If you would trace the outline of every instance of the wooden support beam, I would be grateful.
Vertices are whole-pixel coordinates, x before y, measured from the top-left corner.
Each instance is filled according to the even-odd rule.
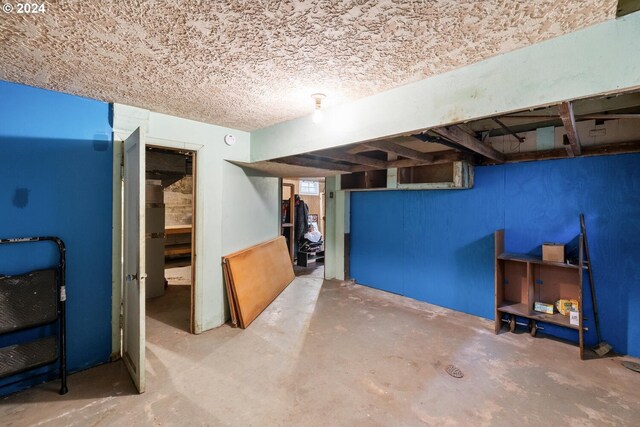
[[[444,137],[461,146],[481,155],[489,158],[498,162],[504,162],[504,154],[485,144],[476,138],[468,134],[455,126],[447,127],[432,129],[430,130]]]
[[[393,137],[384,138],[374,141],[388,141],[403,146],[405,143],[410,144],[415,143],[416,139],[424,142],[445,144],[449,142],[442,138],[435,136],[424,134],[410,134]],[[380,151],[380,149],[366,145],[368,143],[362,143],[345,150],[350,154],[359,154],[365,152],[376,151]]]
[[[619,120],[632,119],[636,120],[640,119],[640,114],[591,114],[589,115],[585,115],[575,116],[579,120]]]
[[[315,157],[316,156],[333,160],[345,161],[359,165],[364,165],[378,168],[379,169],[383,169],[387,168],[387,163],[386,161],[359,154],[353,154],[337,151],[339,150],[326,150],[318,152],[312,153]]]
[[[412,135],[414,138],[424,142],[430,143],[439,144],[445,147],[448,147],[466,154],[471,154],[475,156],[476,152],[446,139],[439,135],[433,135],[426,133]]]
[[[375,149],[369,147],[361,144],[359,144],[345,151],[349,154],[359,154],[364,152],[368,152],[375,151]]]
[[[470,156],[455,150],[448,150],[446,151],[429,153],[433,155],[433,159],[429,162],[412,159],[402,159],[394,161],[390,161],[387,166],[390,168],[398,168],[438,164],[449,163],[465,160],[470,160]]]
[[[558,105],[558,110],[565,129],[569,144],[566,149],[570,157],[581,155],[581,148],[578,134],[577,132],[575,118],[573,108],[573,104],[570,102],[564,102]]]
[[[493,117],[492,120],[499,125],[502,129],[516,138],[520,143],[524,143],[525,139],[526,138],[522,137],[516,133],[507,126],[501,121],[497,118]]]
[[[274,162],[298,166],[301,166],[336,171],[353,172],[359,169],[351,165],[346,165],[337,163],[314,159],[296,156],[282,158],[274,159],[270,160]]]
[[[406,147],[391,141],[379,140],[381,141],[370,141],[363,144],[368,147],[394,154],[411,159],[420,160],[425,162],[429,162],[433,160],[433,155],[430,153],[426,153]]]
[[[601,145],[595,146],[586,146],[582,148],[581,157],[636,153],[640,153],[640,141],[627,142]],[[533,161],[571,158],[567,151],[563,148],[547,150],[515,153],[505,155],[505,162],[510,163]],[[497,163],[493,161],[486,160],[481,163],[484,165]]]

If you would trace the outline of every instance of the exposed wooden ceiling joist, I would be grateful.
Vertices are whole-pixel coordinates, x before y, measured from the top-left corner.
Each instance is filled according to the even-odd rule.
[[[431,153],[446,150],[452,147],[438,143],[437,143],[432,140],[427,141],[419,139],[416,134],[411,136],[404,136],[382,139],[379,141],[390,141],[408,148],[410,148],[423,153]],[[381,151],[377,148],[365,145],[361,144],[352,147],[345,151],[351,154],[356,154],[374,151]],[[429,142],[426,145],[425,142]]]
[[[582,148],[580,157],[585,157],[603,155],[626,154],[640,152],[640,141],[625,142],[593,146],[586,146]],[[570,156],[566,149],[561,148],[556,149],[505,154],[505,162],[510,163],[530,161],[560,159],[569,158]],[[495,161],[485,160],[480,163],[484,165],[491,164],[495,164]]]
[[[368,147],[394,154],[411,159],[420,160],[424,162],[431,162],[434,156],[430,153],[425,153],[409,148],[388,140],[380,140],[378,141],[370,141],[363,144]]]
[[[268,161],[262,161],[250,163],[235,161],[229,161],[229,162],[245,169],[248,176],[268,176],[286,178],[294,178],[325,177],[339,175],[345,173],[342,171],[331,171],[323,169],[318,169]]]
[[[365,143],[361,145],[371,144],[368,150],[383,151],[406,158],[394,159],[387,161],[360,154],[352,154],[335,149],[318,151],[313,153],[274,160],[272,161],[298,166],[322,168],[328,170],[338,170],[344,172],[357,172],[428,165],[447,163],[463,160],[471,160],[471,155],[455,150],[444,150],[426,153],[408,148],[388,140],[386,141],[374,141]],[[351,165],[326,161],[326,159],[352,163]]]
[[[433,159],[427,163],[423,161],[412,159],[402,159],[388,162],[388,168],[397,168],[430,165],[449,163],[464,160],[470,160],[468,155],[455,150],[449,150],[447,151],[433,153]]]
[[[359,165],[363,165],[375,167],[381,169],[387,168],[387,162],[383,160],[373,158],[365,155],[357,154],[352,154],[335,150],[325,150],[313,154],[317,156],[333,160],[344,161],[355,164]]]
[[[307,167],[317,169],[322,169],[331,171],[335,171],[352,172],[356,171],[356,167],[351,165],[346,165],[338,163],[325,161],[317,159],[312,159],[304,157],[296,156],[291,156],[293,157],[288,157],[276,159],[271,160],[274,162],[292,165]]]
[[[579,137],[576,126],[573,105],[571,102],[564,102],[558,105],[558,110],[565,129],[569,145],[566,148],[570,157],[581,155],[581,147]]]
[[[448,139],[457,144],[483,156],[487,157],[498,162],[504,161],[504,154],[487,145],[455,126],[446,127],[432,129],[430,130]]]
[[[510,134],[516,138],[522,144],[525,140],[525,138],[519,135],[502,122],[500,119],[494,117],[494,118],[491,119],[497,124],[506,132]]]
[[[593,99],[568,102],[533,111],[523,111],[500,117],[492,117],[469,123],[424,130],[418,133],[401,135],[370,141],[365,141],[342,147],[322,150],[274,160],[267,168],[276,169],[282,165],[303,171],[312,168],[321,174],[330,175],[448,163],[465,160],[477,164],[489,164],[573,157],[583,155],[589,156],[619,153],[640,152],[640,142],[609,145],[581,147],[577,134],[576,121],[590,119],[640,119],[640,93],[629,93],[618,96],[610,96]],[[521,119],[529,128],[534,123],[549,123],[553,126],[565,126],[567,133],[567,147],[558,149],[505,154],[477,138],[479,123],[492,123],[494,128],[522,139],[523,135],[518,135],[511,125]],[[584,113],[579,117],[578,112]]]
[[[428,133],[423,133],[419,134],[415,134],[413,137],[418,140],[436,145],[453,149],[471,155],[475,155],[476,152],[460,145],[456,143],[452,142],[438,134]],[[468,133],[461,125],[457,125],[460,129]]]
[[[640,118],[640,93],[633,92],[573,101],[574,113],[576,121],[600,119],[633,119]],[[562,125],[557,106],[553,105],[548,107],[527,111],[516,112],[498,117],[512,132],[525,132],[532,131],[538,128]],[[490,132],[490,136],[506,135],[510,133],[498,126],[492,117],[468,123],[467,125],[477,133]]]

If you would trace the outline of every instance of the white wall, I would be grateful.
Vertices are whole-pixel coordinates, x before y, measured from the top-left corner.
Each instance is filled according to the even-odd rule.
[[[464,67],[356,101],[325,110],[323,124],[315,125],[309,116],[282,123],[252,132],[251,161],[264,160],[395,135],[409,133],[428,128],[586,97],[640,87],[640,11],[632,14]]]
[[[253,170],[245,169],[225,161],[223,165],[222,236],[222,256],[253,245],[257,243],[271,239],[279,234],[278,214],[279,210],[279,179],[265,176]],[[229,317],[226,290],[223,286],[224,297],[222,302],[225,315],[225,319]]]
[[[223,199],[223,228],[222,232],[223,240],[223,253],[227,254],[250,246],[258,242],[268,240],[279,234],[278,214],[279,210],[279,195],[278,178],[269,177],[254,170],[245,169],[228,162],[224,162],[223,167],[224,180]]]
[[[195,150],[197,154],[196,187],[196,276],[195,333],[219,326],[226,321],[226,297],[221,266],[221,257],[226,254],[277,236],[278,232],[278,178],[269,178],[248,174],[241,168],[231,164],[225,160],[249,161],[250,133],[171,116],[124,105],[114,104],[114,131],[116,138],[123,139],[138,126],[146,130],[146,144]],[[227,147],[222,138],[230,133],[237,137],[235,145]]]
[[[345,269],[344,261],[345,257],[344,234],[350,232],[349,228],[350,224],[350,198],[348,192],[340,190],[340,176],[326,177],[326,222],[325,245],[325,278],[343,280],[345,279]]]

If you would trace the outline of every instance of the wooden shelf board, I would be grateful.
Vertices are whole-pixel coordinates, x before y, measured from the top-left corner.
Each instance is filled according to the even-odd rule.
[[[191,244],[189,243],[187,244],[179,244],[175,245],[165,246],[165,256],[187,255],[191,254]]]
[[[184,234],[191,234],[192,230],[192,226],[190,225],[180,225],[176,226],[166,226],[165,229],[165,234],[167,235]]]
[[[287,227],[291,227],[294,225],[291,223],[283,223],[282,222],[281,227],[285,228]]]
[[[507,261],[511,261],[536,264],[545,265],[564,268],[575,269],[579,269],[578,265],[556,262],[548,261],[544,261],[540,258],[535,256],[523,254],[517,254],[504,252],[498,255],[498,259]],[[586,269],[588,267],[584,266],[582,267]]]
[[[578,330],[579,326],[570,324],[569,316],[564,316],[558,313],[551,315],[530,310],[527,304],[516,302],[505,301],[505,302],[497,308],[499,312],[510,314],[556,325],[576,330]]]

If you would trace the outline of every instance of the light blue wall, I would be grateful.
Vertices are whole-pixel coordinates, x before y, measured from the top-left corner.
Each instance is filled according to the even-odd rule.
[[[493,231],[505,227],[507,251],[540,254],[540,244],[545,241],[569,241],[579,233],[579,213],[585,213],[604,338],[619,352],[640,356],[640,154],[512,164],[475,168],[475,186],[472,190],[355,192],[351,196],[351,235],[350,274],[360,283],[402,294],[420,300],[491,319],[494,311]],[[578,334],[548,325],[546,332],[574,340]],[[584,297],[586,316],[592,318],[588,284],[585,279]],[[587,323],[590,330],[585,337],[590,344],[596,341],[593,324]]]
[[[61,237],[67,246],[67,301],[68,369],[74,372],[109,360],[111,349],[111,245],[112,205],[112,154],[110,111],[108,104],[92,100],[0,81],[0,237],[14,237],[52,235]],[[0,246],[0,274],[13,275],[51,266],[57,262],[57,251],[50,242]],[[45,374],[17,383],[15,377],[0,381],[0,394],[5,394],[46,379],[50,376]],[[35,331],[30,334],[20,333],[0,337],[0,347],[40,334],[44,331]],[[24,374],[19,378],[28,377],[32,374]]]

